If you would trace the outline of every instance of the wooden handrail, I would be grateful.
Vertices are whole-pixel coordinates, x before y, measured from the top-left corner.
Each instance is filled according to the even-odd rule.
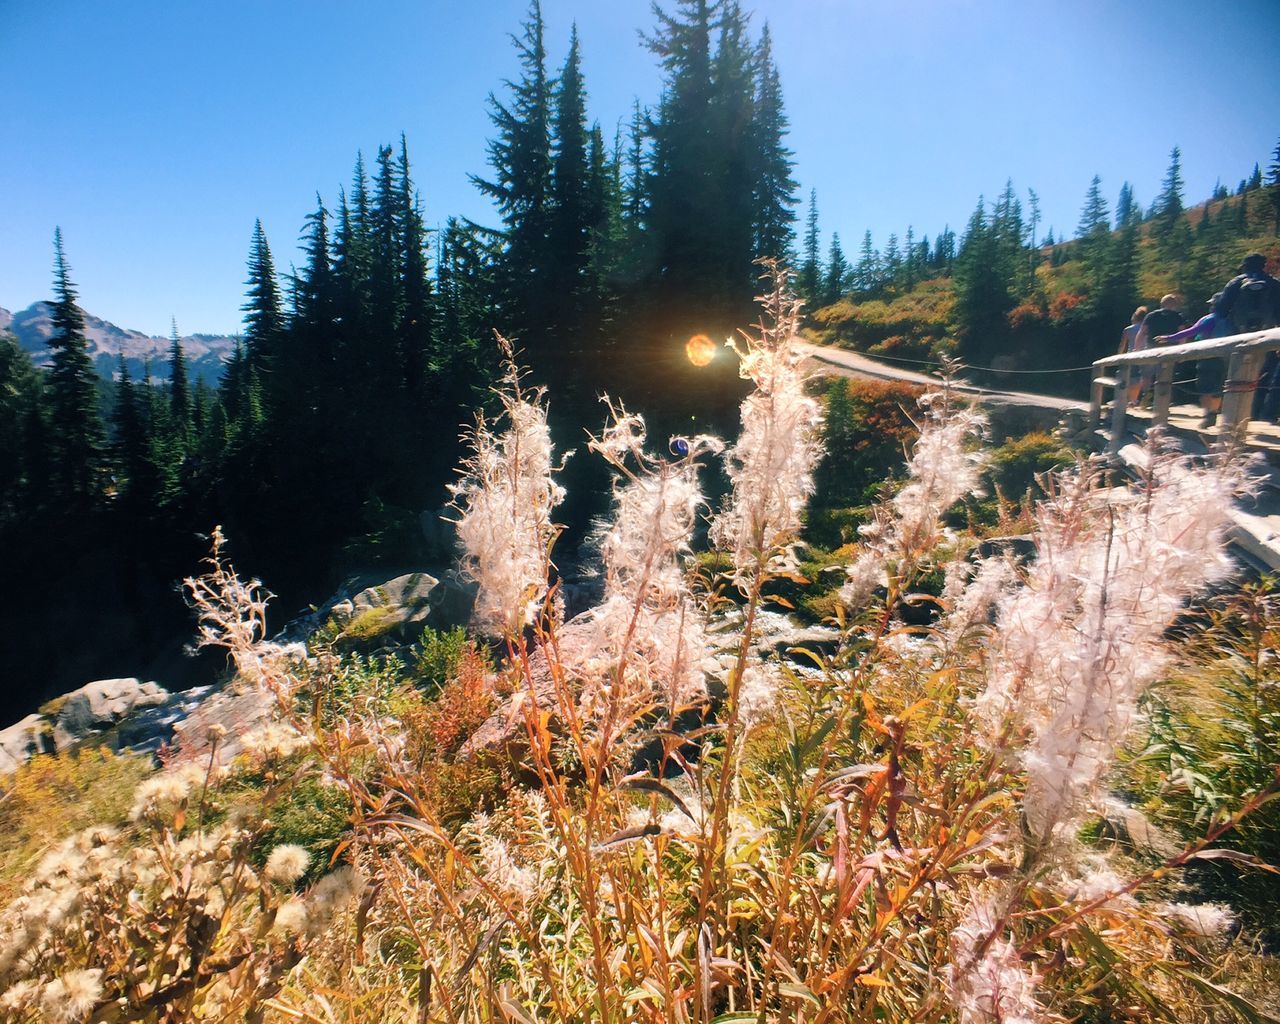
[[[1104,389],[1114,387],[1110,449],[1113,454],[1119,449],[1123,436],[1130,381],[1145,366],[1157,366],[1152,426],[1166,425],[1171,404],[1173,367],[1178,362],[1209,358],[1226,358],[1228,364],[1220,423],[1223,435],[1239,434],[1249,422],[1254,392],[1266,352],[1280,351],[1280,327],[1170,346],[1156,346],[1137,352],[1113,355],[1095,361],[1089,421],[1090,430],[1096,430],[1100,425]],[[1106,374],[1114,369],[1114,378]]]
[[[1095,370],[1122,365],[1153,365],[1168,361],[1177,362],[1201,358],[1222,357],[1236,351],[1263,352],[1280,349],[1280,327],[1265,330],[1168,346],[1155,346],[1138,352],[1118,354],[1097,360],[1092,364]]]

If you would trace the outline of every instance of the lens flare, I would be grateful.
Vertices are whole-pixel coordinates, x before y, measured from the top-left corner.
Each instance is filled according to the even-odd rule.
[[[704,334],[696,334],[690,338],[686,345],[686,354],[691,364],[697,367],[705,367],[714,359],[717,347],[710,337]]]

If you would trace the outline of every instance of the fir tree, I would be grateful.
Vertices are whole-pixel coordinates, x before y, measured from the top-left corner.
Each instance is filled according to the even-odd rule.
[[[546,337],[550,263],[548,240],[552,182],[551,129],[552,87],[547,75],[543,19],[539,0],[532,0],[521,35],[512,37],[522,70],[521,78],[508,84],[511,97],[507,104],[489,95],[490,117],[497,134],[488,144],[489,163],[494,173],[491,180],[472,175],[472,182],[496,204],[503,224],[502,286],[508,331],[518,329],[537,347]]]
[[[579,41],[575,24],[571,31],[569,51],[556,84],[551,179],[552,200],[549,229],[549,261],[550,285],[557,309],[553,315],[553,326],[572,333],[581,327],[583,312],[583,292],[588,290],[585,279],[590,257],[591,232],[594,225],[588,156],[589,138],[586,117],[586,96],[581,70]]]
[[[1117,230],[1121,230],[1136,222],[1139,217],[1139,207],[1135,200],[1132,187],[1126,180],[1121,187],[1116,206],[1115,219]]]
[[[40,474],[46,466],[48,454],[44,445],[45,431],[43,421],[43,376],[12,334],[0,331],[0,526],[19,518],[37,505],[37,495],[33,493],[34,476]]]
[[[77,296],[64,255],[61,231],[55,230],[54,300],[51,317],[53,332],[49,340],[52,356],[48,384],[52,497],[64,501],[68,507],[83,510],[92,505],[99,495],[101,462],[105,441],[105,433],[98,405],[96,374],[88,354],[83,313],[76,303]]]
[[[169,409],[176,432],[185,440],[191,428],[191,399],[187,365],[175,318],[171,322]]]
[[[270,249],[260,220],[256,220],[252,238],[248,262],[247,299],[243,306],[245,329],[244,337],[247,357],[254,369],[260,369],[269,365],[278,353],[283,326],[283,313],[279,286]]]
[[[780,78],[773,60],[771,35],[767,22],[763,27],[755,55],[755,95],[752,149],[754,160],[754,251],[757,258],[770,257],[785,261],[789,259],[793,242],[797,183],[792,176],[794,164],[792,151],[785,146],[785,139],[789,125],[784,109]]]
[[[880,266],[879,253],[873,248],[872,232],[868,229],[864,233],[862,244],[858,261],[853,272],[855,289],[861,293],[868,294],[875,292],[880,287]]]
[[[1076,236],[1081,239],[1110,230],[1110,219],[1107,203],[1102,193],[1100,176],[1094,175],[1088,190],[1077,228]]]
[[[1156,219],[1156,235],[1161,238],[1167,238],[1184,211],[1184,186],[1181,171],[1181,154],[1179,146],[1173,146],[1170,157],[1170,165],[1163,180],[1161,189],[1154,206],[1154,215]]]
[[[838,233],[833,233],[828,258],[821,301],[823,305],[830,305],[838,301],[844,293],[846,281],[849,273],[849,268],[841,247]]]
[[[819,289],[820,268],[819,259],[820,240],[816,190],[810,189],[804,241],[804,259],[797,281],[798,293],[812,305],[816,305]]]
[[[149,476],[149,445],[148,418],[122,355],[118,366],[113,417],[115,463],[123,494],[130,498],[144,498],[143,489]]]
[[[1280,236],[1280,141],[1278,141],[1272,155],[1272,160],[1268,168],[1267,183],[1267,196],[1272,207],[1274,219],[1274,233]]]
[[[399,346],[404,365],[405,383],[410,396],[421,396],[431,374],[431,368],[434,304],[427,261],[427,234],[421,200],[412,183],[406,140],[402,132],[397,166],[398,214],[400,225],[400,291],[402,302],[399,330]]]
[[[1246,191],[1254,191],[1262,188],[1263,182],[1261,169],[1259,164],[1255,163],[1253,170],[1249,178]]]

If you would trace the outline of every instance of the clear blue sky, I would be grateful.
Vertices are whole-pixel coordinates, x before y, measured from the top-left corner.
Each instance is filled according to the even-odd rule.
[[[405,130],[431,224],[456,214],[493,221],[466,174],[485,171],[486,94],[517,72],[509,40],[528,8],[525,0],[384,0],[368,5],[306,0],[0,0],[0,305],[16,310],[50,293],[51,237],[60,223],[85,308],[123,326],[163,335],[173,315],[185,333],[238,331],[245,259],[254,218],[261,216],[280,266],[287,269],[317,188],[330,203],[361,147],[367,155]],[[744,0],[774,33],[802,192],[817,188],[824,238],[836,229],[851,254],[868,226],[881,247],[891,231],[935,234],[946,222],[961,230],[980,192],[992,197],[1008,178],[1041,194],[1045,228],[1072,231],[1090,177],[1098,172],[1111,203],[1127,178],[1144,206],[1155,197],[1173,144],[1182,145],[1188,198],[1204,197],[1219,177],[1232,187],[1259,161],[1265,166],[1280,130],[1274,78],[1280,41],[1280,3],[1270,0],[1219,3],[1149,0]],[[658,94],[659,74],[635,32],[651,25],[648,0],[543,0],[552,63],[563,61],[571,22],[578,21],[593,116],[610,132],[637,96],[650,103]]]

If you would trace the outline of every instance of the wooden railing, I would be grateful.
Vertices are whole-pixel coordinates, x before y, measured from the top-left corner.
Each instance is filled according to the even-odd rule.
[[[1221,358],[1228,361],[1220,420],[1222,435],[1239,435],[1249,423],[1254,394],[1266,354],[1280,349],[1280,327],[1267,330],[1170,346],[1157,346],[1138,352],[1114,355],[1095,361],[1089,423],[1090,430],[1100,427],[1105,389],[1115,390],[1111,414],[1110,446],[1113,453],[1120,447],[1124,434],[1129,388],[1134,375],[1144,366],[1156,366],[1152,426],[1167,424],[1172,397],[1174,368],[1177,363],[1208,358]]]

